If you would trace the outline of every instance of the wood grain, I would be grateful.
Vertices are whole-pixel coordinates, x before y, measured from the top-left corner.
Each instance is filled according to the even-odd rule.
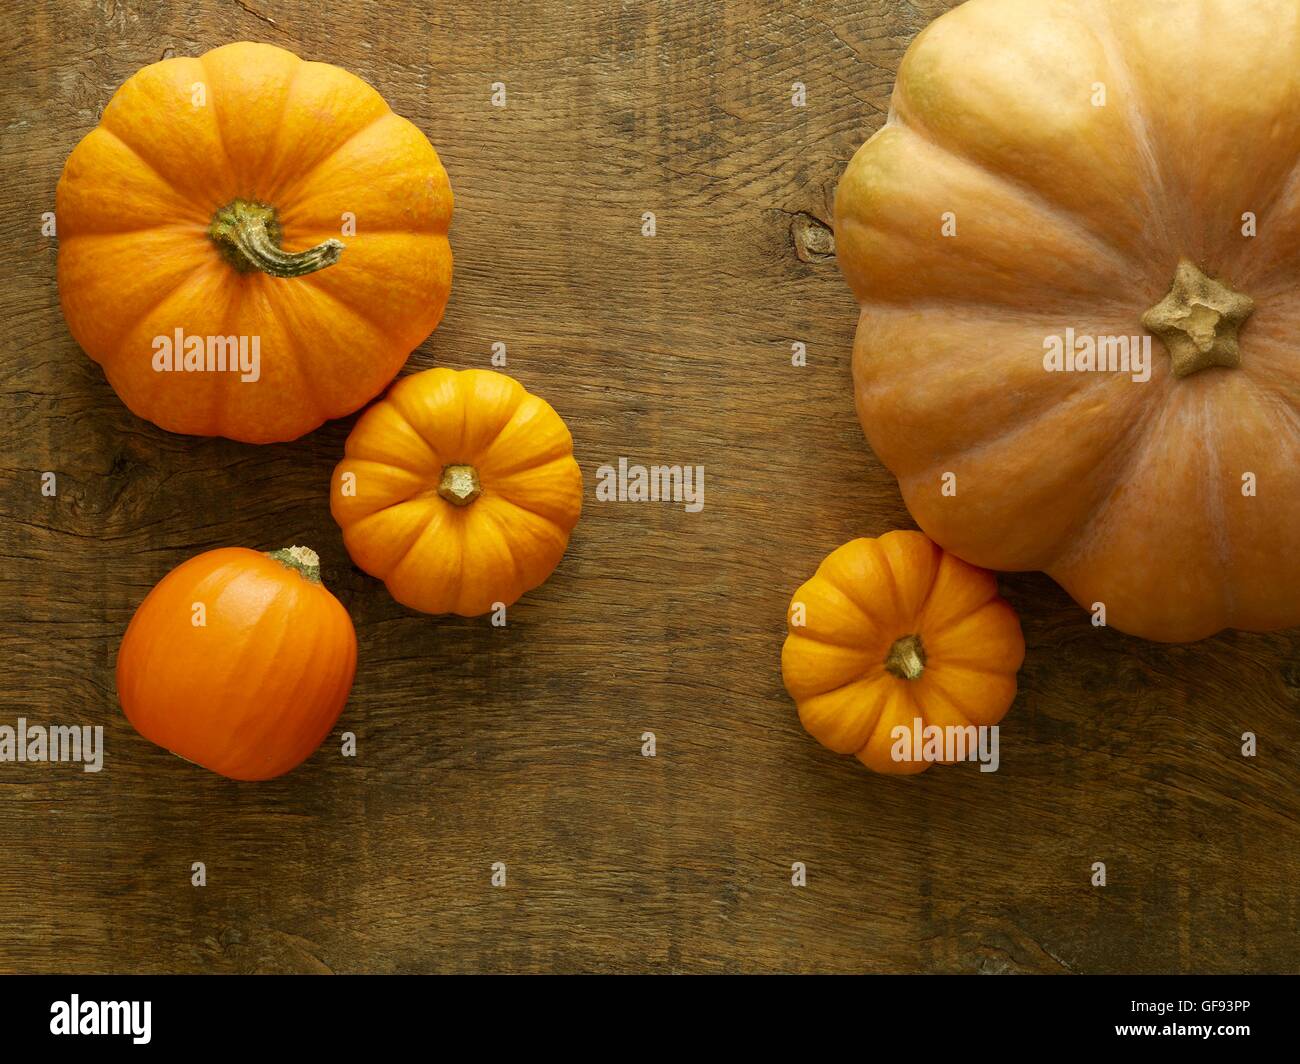
[[[940,769],[913,780],[878,779],[805,736],[779,678],[788,595],[842,541],[911,525],[893,480],[868,450],[852,411],[848,363],[856,307],[834,264],[828,198],[853,149],[882,122],[896,67],[911,37],[949,4],[940,0],[489,4],[44,0],[0,47],[4,349],[0,719],[104,725],[106,769],[0,763],[0,970],[161,972],[724,971],[1003,972],[1298,971],[1300,634],[1227,634],[1191,647],[1158,646],[1094,628],[1059,588],[1038,574],[1003,579],[1028,637],[1021,692],[1002,730],[1002,770]],[[332,423],[294,444],[259,447],[169,435],[131,416],[66,331],[57,302],[55,241],[39,234],[64,159],[120,83],[142,64],[240,39],[264,40],[356,71],[431,136],[456,188],[454,288],[445,321],[406,368],[487,366],[493,341],[508,344],[509,371],[569,420],[588,485],[586,512],[557,574],[512,610],[508,627],[409,613],[349,562],[327,507],[327,481],[353,419]],[[116,643],[147,588],[187,556],[219,545],[276,546],[310,543],[359,631],[359,680],[335,734],[305,767],[271,784],[239,785],[184,764],[135,735],[115,703]],[[706,508],[594,502],[594,470],[616,459],[706,466]],[[1244,730],[1259,734],[1259,757],[1239,756]],[[357,733],[359,757],[339,756],[342,731]],[[40,495],[41,472],[57,472],[58,497]],[[1090,865],[1107,862],[1108,887],[1090,886]],[[790,886],[793,861],[807,863],[808,886]],[[208,886],[190,886],[193,861],[206,862]],[[507,886],[490,886],[492,862],[507,863]],[[790,365],[792,343],[807,344],[808,367]],[[643,732],[656,734],[658,757],[640,756]],[[639,235],[644,211],[656,213],[657,236]],[[490,106],[496,81],[507,84],[508,107]],[[807,85],[807,106],[790,106],[794,81]]]

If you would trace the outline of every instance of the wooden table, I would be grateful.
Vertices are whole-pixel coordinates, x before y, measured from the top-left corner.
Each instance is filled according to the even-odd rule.
[[[852,411],[849,359],[856,307],[834,264],[829,199],[852,150],[880,124],[905,46],[946,1],[422,4],[256,0],[165,5],[44,0],[2,57],[4,346],[0,721],[103,724],[109,753],[99,775],[68,765],[0,764],[0,970],[165,972],[714,971],[1020,972],[1297,971],[1300,873],[1300,633],[1226,634],[1194,646],[1158,646],[1096,628],[1054,583],[1037,573],[1006,576],[1003,590],[1021,614],[1028,645],[1021,692],[1003,727],[1000,772],[940,768],[911,781],[877,777],[819,747],[802,731],[778,673],[788,596],[834,546],[911,523],[893,480],[869,451]],[[431,137],[455,186],[455,284],[445,320],[406,368],[488,366],[494,342],[507,344],[509,371],[568,419],[587,482],[586,510],[559,571],[509,613],[509,626],[409,613],[350,563],[327,507],[327,482],[354,418],[331,423],[296,443],[260,447],[170,435],[132,416],[66,332],[55,286],[56,241],[39,233],[64,160],[119,84],[142,64],[240,39],[262,40],[355,70]],[[187,765],[135,735],[115,701],[113,670],[119,637],[148,588],[182,559],[222,544],[269,548],[311,544],[359,632],[359,679],[335,733],[302,769],[271,783],[244,786]],[[595,502],[595,469],[623,455],[633,462],[705,465],[706,507]],[[1240,756],[1245,730],[1259,734],[1259,757]],[[358,757],[340,756],[342,732],[358,735]],[[57,472],[58,497],[41,494],[42,472]],[[791,886],[793,862],[807,865],[807,887]],[[1106,862],[1107,886],[1090,884],[1094,861]],[[491,105],[492,83],[507,85],[507,107]],[[792,344],[806,344],[807,367],[791,366]],[[506,886],[491,886],[492,863],[506,863]],[[644,732],[655,733],[657,757],[641,756]],[[793,82],[806,85],[807,106],[792,107]],[[643,213],[655,213],[656,236],[641,236]]]

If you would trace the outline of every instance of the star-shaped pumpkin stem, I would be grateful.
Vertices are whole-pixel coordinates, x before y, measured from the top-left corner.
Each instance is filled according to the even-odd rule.
[[[437,494],[455,506],[467,506],[479,497],[482,493],[481,485],[475,467],[468,464],[449,464],[443,467],[441,480],[437,489]]]
[[[1161,339],[1169,352],[1174,376],[1181,378],[1211,366],[1235,367],[1241,364],[1237,331],[1254,310],[1254,300],[1209,277],[1185,258],[1179,264],[1169,293],[1142,316],[1143,325]]]

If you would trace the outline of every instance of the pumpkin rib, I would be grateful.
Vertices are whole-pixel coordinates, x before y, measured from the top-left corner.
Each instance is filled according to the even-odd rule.
[[[339,295],[320,284],[315,279],[317,275],[312,274],[298,279],[303,282],[302,287],[318,293],[336,308],[340,308],[364,322],[386,339],[405,341],[405,335],[394,330],[400,327],[400,322],[396,325],[368,308],[364,309],[343,299]]]
[[[133,145],[109,125],[101,119],[101,124],[95,128],[119,143],[142,167],[154,175],[158,182],[175,196],[178,204],[194,210],[194,222],[205,226],[210,212],[205,212],[204,206],[186,192],[178,188],[149,160]],[[92,135],[97,131],[93,130],[88,136]]]
[[[537,582],[533,583],[526,574],[518,545],[512,539],[512,526],[508,525],[496,508],[489,506],[483,510],[482,518],[492,524],[503,545],[512,567],[511,592],[511,601],[517,601],[519,597],[533,590],[550,577],[550,572],[545,572]],[[564,535],[557,524],[556,528]],[[559,558],[555,562],[558,567]]]
[[[1144,260],[1157,251],[1142,220],[1156,206],[1147,200],[1146,209],[1125,212],[1136,226],[1120,226],[1115,212],[1092,213],[1100,200],[1093,190],[1098,182],[1110,183],[1115,169],[1099,163],[1128,164],[1123,147],[1136,145],[1135,134],[1125,116],[1108,108],[1086,108],[1087,73],[1109,84],[1112,71],[1087,66],[1093,60],[1105,65],[1108,55],[1092,19],[1075,4],[999,1],[960,6],[931,24],[912,42],[899,66],[889,112],[925,131],[927,139],[965,157],[986,170],[1004,173],[1010,161],[1017,172],[1004,174],[1033,197],[1041,197],[1064,214],[1084,221],[1089,230],[1106,229],[1106,242]],[[1110,151],[1087,154],[1091,168],[1078,169],[1082,156],[1062,156],[1061,142],[1077,142],[1083,123]],[[994,59],[984,64],[961,54],[962,43],[995,33],[995,46],[978,50]],[[1068,97],[1052,98],[1062,87],[1064,62],[1085,73],[1068,79]],[[1041,80],[1022,85],[1007,73],[1024,65]],[[1005,125],[1006,105],[1023,104],[1015,127]],[[1006,33],[1007,25],[1034,20],[1025,35]],[[985,97],[1003,104],[990,119]]]
[[[881,402],[917,381],[924,382],[932,371],[953,373],[970,359],[971,348],[954,345],[927,351],[926,364],[911,366],[879,365],[884,360],[869,351],[865,334],[855,345],[851,370],[859,403]],[[1079,373],[1051,375],[1060,379],[1051,382],[1060,392],[1044,387],[1016,407],[1024,424],[1030,424],[1061,406],[1096,400],[1092,394],[1116,379],[1113,375]],[[867,314],[875,313],[877,334],[888,327],[885,344],[905,339],[900,330],[913,324],[925,329],[924,316],[891,304],[880,309],[875,303],[863,304],[858,324],[861,329]],[[1031,333],[1051,334],[1060,326],[1061,315],[1032,313],[1007,326],[1005,340],[1001,334],[995,334],[995,339],[1010,344],[1021,330]],[[1008,420],[988,427],[983,439],[947,453],[945,457],[969,457],[981,447],[1000,443],[1022,426]],[[955,324],[977,328],[987,328],[990,320],[1005,319],[1005,313],[981,313],[972,305],[968,309],[976,311],[969,319],[955,317]],[[951,409],[952,404],[946,392],[938,397]],[[943,311],[953,320],[952,311],[956,305],[949,304]],[[1099,323],[1110,324],[1105,316],[1092,315]],[[971,371],[982,375],[988,372],[981,366]]]
[[[442,523],[442,515],[423,522],[414,522],[403,540],[399,540],[397,549],[388,552],[389,563],[383,571],[376,571],[371,574],[385,581],[406,561],[408,556],[433,523]],[[416,497],[412,497],[397,503],[382,507],[351,522],[344,530],[345,547],[349,538],[364,537],[370,524],[378,524],[388,511],[412,503]],[[353,553],[349,547],[349,554]]]
[[[1107,0],[1087,4],[1094,15],[1099,15],[1104,28],[1097,36],[1122,89],[1121,98],[1127,102],[1128,124],[1140,157],[1146,166],[1142,177],[1146,199],[1152,208],[1149,216],[1160,227],[1157,245],[1176,246],[1177,241],[1169,223],[1172,214],[1166,189],[1170,187],[1163,160],[1156,150],[1156,144],[1146,117],[1147,101],[1140,98],[1140,86],[1133,72],[1131,62],[1115,30],[1112,6]]]
[[[1132,441],[1142,439],[1150,429],[1150,421],[1167,405],[1161,401],[1141,404],[1137,418],[1127,424],[1123,438],[1115,442],[1107,456],[1093,466],[1079,494],[1078,510],[1094,517],[1113,493],[1116,485],[1126,476],[1138,451]],[[1012,447],[1016,436],[1033,436],[1037,426],[1032,419],[1016,424],[1004,422],[993,427],[993,435],[973,446],[958,448],[921,469],[900,472],[892,467],[909,508],[923,529],[932,522],[916,516],[924,509],[915,503],[921,491],[932,494],[937,473],[977,461],[995,449]],[[1002,558],[995,565],[987,558],[970,558],[971,562],[982,567],[1016,571],[1038,570],[1049,571],[1059,558],[1062,546],[1068,540],[1081,541],[1091,530],[1066,523],[1054,539],[1039,544],[1033,557],[1016,559]],[[1080,375],[1087,377],[1086,384],[1058,407],[1087,407],[1097,401],[1088,394],[1109,386],[1118,388],[1124,385],[1120,379],[1109,375]],[[875,449],[876,444],[869,430],[867,434]],[[1089,507],[1088,499],[1096,501]]]
[[[795,603],[803,603],[805,607],[805,623],[799,626],[799,632],[804,637],[824,645],[858,648],[865,642],[864,633],[877,638],[879,642],[886,642],[886,637],[881,635],[882,625],[863,610],[860,604],[829,574],[824,574],[819,571],[796,590],[787,609],[787,624]],[[824,603],[828,591],[844,604],[842,612],[849,614],[853,624],[845,624],[845,631],[840,632],[825,625],[815,623],[824,613],[814,617],[813,603]],[[819,590],[823,584],[827,591]]]
[[[1058,227],[1081,248],[1092,252],[1099,266],[1107,267],[1119,276],[1127,276],[1132,270],[1132,256],[1095,231],[1061,205],[1055,204],[1029,185],[1017,181],[1009,175],[990,169],[977,160],[925,135],[923,123],[915,124],[901,116],[895,116],[870,138],[866,144],[871,144],[886,128],[918,139],[924,147],[944,154],[964,167],[990,180],[1007,192],[1009,198],[1018,200],[1027,205],[1032,214]],[[892,228],[882,222],[881,212],[874,212],[869,219],[849,212],[838,223],[876,229],[900,237],[912,237],[904,228]],[[903,302],[891,305],[913,306],[916,302],[905,298]],[[972,300],[970,306],[977,307],[986,305],[985,301]],[[945,307],[949,301],[945,298],[942,302]],[[886,213],[882,219],[891,220]],[[860,301],[865,305],[869,297]],[[850,170],[855,165],[851,159]]]
[[[489,488],[485,488],[485,493],[490,490],[491,494],[523,510],[548,520],[558,528],[562,528],[561,522],[556,520],[552,513],[545,513],[532,505],[519,501],[518,485],[510,483],[523,475],[542,475],[550,472],[556,480],[562,475],[572,479],[572,474],[576,471],[580,481],[580,472],[571,456],[561,456],[503,477],[492,475]]]
[[[280,90],[280,103],[279,112],[267,138],[267,143],[273,146],[278,143],[282,135],[289,106],[293,98],[295,86],[298,84],[305,64],[301,58],[294,53],[290,53],[296,61],[292,68],[292,73],[287,81]],[[268,187],[267,201],[273,201]],[[220,116],[218,112],[218,124],[220,124]]]
[[[967,715],[957,698],[942,685],[936,674],[940,671],[940,666],[927,666],[927,676],[916,682],[919,686],[913,694],[919,715],[927,725],[938,723],[945,715],[950,716],[956,720],[943,720],[943,724],[954,724],[960,727],[977,726],[977,722]],[[941,760],[936,763],[947,764],[951,762]],[[936,702],[939,708],[935,710]]]
[[[146,310],[135,319],[131,320],[122,332],[109,343],[103,346],[112,354],[99,363],[106,366],[110,362],[117,363],[122,357],[122,348],[129,336],[142,327],[147,320],[167,304],[178,297],[188,289],[201,283],[201,276],[212,272],[215,267],[211,261],[199,265],[169,285],[160,299],[149,304]]]
[[[517,504],[500,494],[489,490],[485,490],[485,497],[495,500],[498,506],[504,506],[533,518],[548,526],[556,532],[559,538],[566,538],[569,534],[560,523],[548,516],[530,508]],[[502,524],[504,524],[504,515],[498,515]]]
[[[1134,464],[1143,453],[1142,448],[1130,445],[1130,436],[1137,435],[1144,437],[1154,430],[1158,431],[1166,418],[1169,408],[1168,403],[1152,403],[1148,405],[1141,421],[1131,424],[1129,433],[1115,451],[1123,455],[1107,484],[1106,499],[1111,498],[1117,485],[1126,480]],[[1109,511],[1109,505],[1103,503],[1092,510],[1082,526],[1073,533],[1074,548],[1055,555],[1048,566],[1041,570],[1050,574],[1056,569],[1068,565],[1078,553],[1086,549],[1099,524],[1103,523]],[[1148,423],[1153,419],[1157,421],[1153,427]]]
[[[355,139],[389,116],[401,118],[389,106],[386,111],[379,113],[352,133],[332,149],[329,153],[317,160],[303,172],[298,174],[292,182],[283,189],[283,199],[294,200],[300,198],[300,188],[311,180],[324,164],[332,159]]]
[[[1012,176],[989,168],[980,161],[960,151],[955,147],[936,138],[921,120],[898,115],[897,123],[917,135],[924,135],[927,143],[951,155],[963,163],[976,168],[1015,191],[1018,197],[1034,205],[1043,213],[1053,217],[1085,244],[1090,244],[1121,265],[1130,262],[1130,253],[1112,243],[1109,239],[1086,224],[1083,217],[1061,204],[1054,202],[1026,182],[1018,180]]]

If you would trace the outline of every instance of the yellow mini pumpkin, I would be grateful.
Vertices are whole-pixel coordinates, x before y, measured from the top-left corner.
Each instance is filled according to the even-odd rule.
[[[582,481],[569,430],[556,411],[505,374],[481,370],[454,371],[440,368],[405,377],[361,417],[345,444],[345,456],[332,477],[331,511],[341,527],[348,552],[359,567],[384,581],[395,600],[423,612],[474,616],[511,603],[546,580],[559,562],[581,511]]]
[[[782,676],[807,731],[830,750],[853,755],[876,772],[912,773],[926,770],[928,760],[895,760],[896,727],[916,732],[934,724],[941,728],[996,724],[1007,712],[1017,692],[1016,675],[1024,656],[1024,641],[1015,611],[998,595],[995,577],[942,550],[919,531],[894,531],[876,539],[856,539],[835,550],[793,597],[788,614],[789,633],[782,652]]]

